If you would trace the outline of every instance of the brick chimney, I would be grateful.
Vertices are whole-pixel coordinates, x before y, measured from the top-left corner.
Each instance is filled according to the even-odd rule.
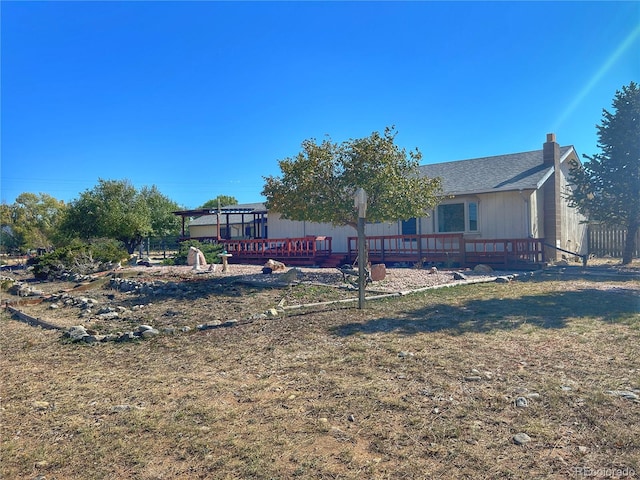
[[[562,224],[561,213],[560,152],[560,146],[556,141],[556,137],[554,133],[548,133],[543,148],[543,161],[544,165],[553,168],[553,174],[548,178],[543,187],[543,198],[544,204],[543,223],[545,243],[561,247],[561,228]],[[560,252],[552,248],[545,247],[545,259],[550,262],[557,261],[560,257]]]

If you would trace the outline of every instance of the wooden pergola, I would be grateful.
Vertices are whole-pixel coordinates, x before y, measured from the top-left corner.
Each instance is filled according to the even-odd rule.
[[[182,220],[181,231],[181,239],[189,238],[186,232],[186,220],[190,218],[195,218],[206,215],[217,215],[217,241],[223,240],[220,235],[221,217],[224,217],[224,222],[229,232],[230,220],[230,216],[237,215],[241,218],[242,231],[245,230],[245,225],[252,225],[259,224],[266,228],[267,220],[267,210],[247,207],[243,207],[227,206],[229,207],[175,211],[171,213],[180,216]],[[261,238],[265,228],[256,229],[256,238]],[[245,223],[245,216],[251,219]]]

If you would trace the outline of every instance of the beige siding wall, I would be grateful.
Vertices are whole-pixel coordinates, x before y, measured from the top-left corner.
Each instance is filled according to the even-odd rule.
[[[190,237],[217,237],[217,227],[214,225],[195,225],[188,228]]]
[[[543,208],[544,208],[542,191],[537,190],[532,192],[530,198],[531,220],[531,236],[534,238],[544,238]]]
[[[189,228],[189,237],[217,237],[217,225],[190,225]],[[230,225],[231,233],[231,238],[242,238],[242,225]],[[223,223],[222,228],[227,228]]]
[[[526,192],[502,192],[494,194],[484,194],[478,195],[479,201],[480,233],[479,238],[487,239],[506,238],[526,238],[529,233],[529,199]]]
[[[526,238],[532,228],[532,210],[530,192],[499,192],[501,193],[481,194],[470,196],[457,196],[446,203],[477,202],[478,206],[478,220],[479,230],[475,232],[465,232],[466,236],[470,238],[495,239],[510,238]],[[420,234],[437,233],[437,214],[434,210],[430,217],[421,218]]]
[[[282,218],[276,213],[270,212],[268,222],[269,234],[269,238],[286,238],[310,236],[325,236],[332,237],[332,250],[335,252],[347,252],[348,249],[347,242],[348,237],[354,237],[358,234],[355,229],[351,227],[335,227],[328,223],[319,223],[287,220]],[[398,223],[392,223],[366,224],[365,230],[367,235],[373,236],[382,235],[395,235],[399,233]]]
[[[561,238],[561,247],[567,250],[581,254],[586,254],[588,249],[587,229],[587,225],[582,223],[586,218],[580,214],[577,209],[569,206],[569,201],[565,198],[567,193],[571,191],[571,185],[569,185],[569,162],[565,161],[561,166],[561,177],[560,181],[562,194],[561,203],[561,219],[562,223]]]

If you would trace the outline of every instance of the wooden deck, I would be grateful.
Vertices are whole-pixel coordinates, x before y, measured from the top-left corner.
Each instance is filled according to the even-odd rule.
[[[544,263],[544,239],[465,239],[462,234],[429,234],[417,235],[368,236],[366,240],[370,263],[384,263],[390,266],[395,264],[412,265],[436,265],[444,267],[470,267],[482,263],[498,268],[534,268]],[[263,264],[269,259],[281,261],[289,265],[312,265],[326,267],[333,267],[348,263],[354,263],[357,258],[357,237],[348,237],[348,252],[332,252],[332,237],[309,236],[297,238],[218,240],[211,238],[197,238],[197,240],[223,244],[228,253],[232,254],[231,263]]]
[[[544,239],[465,239],[462,234],[428,234],[422,235],[374,236],[366,237],[370,263],[432,264],[447,267],[471,267],[479,263],[501,268],[529,268],[544,264]],[[357,258],[357,237],[348,237],[348,261]]]

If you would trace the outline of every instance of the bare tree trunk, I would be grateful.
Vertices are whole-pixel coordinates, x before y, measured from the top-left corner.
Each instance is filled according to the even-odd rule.
[[[622,264],[627,265],[631,263],[633,258],[633,254],[635,250],[635,238],[640,224],[636,221],[632,220],[628,226],[623,254]]]

